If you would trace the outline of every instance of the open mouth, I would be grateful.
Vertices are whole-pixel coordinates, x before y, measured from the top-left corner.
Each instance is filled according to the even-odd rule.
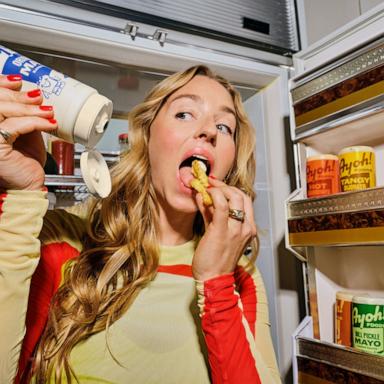
[[[199,161],[203,166],[207,175],[209,175],[211,166],[210,165],[209,161],[206,157],[199,155],[193,155],[184,160],[180,165],[179,169],[184,168],[182,167],[187,167],[191,168],[192,166],[192,162],[195,160]]]
[[[186,187],[190,188],[190,184],[191,180],[195,177],[192,174],[192,162],[195,160],[199,161],[203,166],[207,175],[209,175],[210,174],[211,166],[210,162],[205,156],[201,155],[196,155],[196,154],[187,158],[180,164],[179,169],[180,178],[182,182]]]

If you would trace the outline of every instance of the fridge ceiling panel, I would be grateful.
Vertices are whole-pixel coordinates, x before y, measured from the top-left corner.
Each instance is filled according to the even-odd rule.
[[[35,0],[28,2],[28,9],[22,5],[26,2],[13,0],[14,5],[7,5],[0,2],[0,27],[2,41],[4,45],[11,43],[58,53],[85,59],[95,59],[100,62],[111,63],[154,70],[165,74],[184,69],[197,63],[204,63],[234,83],[255,88],[263,88],[279,77],[287,78],[287,57],[277,55],[227,43],[223,44],[220,50],[216,50],[211,46],[205,46],[206,42],[213,43],[214,39],[199,38],[199,43],[180,44],[170,39],[163,46],[149,37],[153,36],[147,31],[134,39],[122,31],[128,20],[79,9],[75,15],[72,7],[49,1]],[[269,55],[274,64],[264,62],[265,57],[259,58],[264,54]],[[280,67],[275,64],[276,57],[284,66]],[[188,37],[187,33],[174,33]],[[150,30],[151,34],[156,28],[151,26]],[[140,29],[145,25],[140,24]],[[219,47],[221,42],[217,41]]]
[[[74,6],[113,16],[123,17],[131,21],[144,23],[166,29],[174,30],[225,41],[280,54],[289,54],[298,51],[299,47],[295,7],[293,0],[224,0],[219,1],[213,0],[182,0],[178,1],[168,0],[130,0],[129,2],[120,0],[103,0],[99,1],[79,0],[55,0],[55,2]]]

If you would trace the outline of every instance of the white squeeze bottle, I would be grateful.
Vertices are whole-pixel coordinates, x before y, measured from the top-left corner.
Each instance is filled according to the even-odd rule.
[[[9,49],[0,45],[0,69],[2,74],[21,74],[23,79],[22,91],[38,88],[42,91],[44,103],[53,106],[58,129],[51,134],[71,143],[81,143],[86,149],[82,154],[80,160],[81,171],[85,182],[90,193],[103,197],[108,196],[111,190],[111,180],[107,165],[101,154],[93,149],[102,136],[112,115],[112,102],[107,98],[99,94],[95,89]]]

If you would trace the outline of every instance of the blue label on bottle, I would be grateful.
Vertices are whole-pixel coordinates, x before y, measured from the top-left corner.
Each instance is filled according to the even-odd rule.
[[[15,52],[4,47],[0,46],[0,57],[3,64],[2,73],[6,75],[11,74],[21,74],[24,80],[34,83],[41,89],[46,99],[49,99],[51,95],[59,96],[65,85],[67,77],[33,60],[23,56]]]

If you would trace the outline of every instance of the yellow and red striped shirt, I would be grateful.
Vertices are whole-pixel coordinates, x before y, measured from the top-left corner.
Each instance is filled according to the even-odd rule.
[[[142,290],[127,312],[111,326],[108,334],[104,331],[92,336],[82,343],[75,346],[71,353],[71,363],[80,383],[118,383],[153,384],[223,383],[234,384],[261,383],[266,384],[281,383],[270,336],[267,301],[262,279],[256,268],[250,275],[244,267],[247,263],[246,256],[242,257],[234,273],[217,277],[204,282],[196,282],[192,276],[191,264],[196,244],[191,241],[179,246],[161,246],[158,272],[156,278]],[[19,363],[21,371],[27,367],[46,322],[50,300],[62,281],[62,272],[66,262],[80,254],[85,230],[86,215],[62,210],[48,211],[44,192],[27,192],[9,191],[0,198],[0,269],[0,304],[1,322],[0,331],[2,343],[0,349],[0,382],[11,382]]]

